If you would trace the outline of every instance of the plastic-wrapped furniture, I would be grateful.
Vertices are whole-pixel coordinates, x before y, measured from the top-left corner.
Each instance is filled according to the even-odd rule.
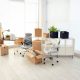
[[[24,41],[24,45],[31,45],[32,47],[32,34],[30,33],[26,33],[25,36]]]
[[[24,38],[19,38],[17,42],[16,40],[17,43],[15,44],[19,44],[18,48],[14,50],[14,52],[15,50],[14,55],[19,53],[23,58],[25,54],[26,51],[27,53],[27,51],[31,46],[32,48],[32,34],[30,33],[26,33]],[[22,51],[22,49],[23,49],[23,50]]]
[[[46,42],[45,40],[45,44],[43,46],[43,63],[45,64],[48,58],[49,59],[53,62],[51,63],[53,67],[53,64],[54,66],[53,59],[54,57],[58,58],[59,47],[60,41],[58,43],[54,44],[54,42],[52,42],[49,38]],[[60,62],[58,60],[55,61]]]

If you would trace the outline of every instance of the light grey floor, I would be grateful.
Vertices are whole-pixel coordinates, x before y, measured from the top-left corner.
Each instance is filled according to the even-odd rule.
[[[80,59],[76,57],[73,58],[73,59],[70,57],[64,58],[66,57],[59,58],[59,61],[61,62],[57,63],[55,61],[54,59],[55,66],[54,64],[53,68],[49,62],[44,65],[45,64],[40,64],[36,65],[32,63],[28,60],[26,56],[24,58],[18,55],[15,55],[14,57],[13,53],[13,49],[10,49],[9,55],[7,56],[0,56],[0,80],[80,80]]]

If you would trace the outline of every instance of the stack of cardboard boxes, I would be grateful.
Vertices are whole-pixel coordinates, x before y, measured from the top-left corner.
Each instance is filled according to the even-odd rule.
[[[37,50],[41,51],[41,40],[39,39],[37,39],[33,41],[32,44],[33,50]],[[38,28],[36,28],[35,31],[35,37],[39,37],[37,38],[42,37],[42,29]]]
[[[42,29],[38,28],[36,28],[35,31],[35,37],[37,37],[39,38],[33,41],[32,42],[32,51],[29,51],[28,53],[28,57],[33,63],[37,64],[42,62],[42,58],[41,49],[41,39],[40,41],[39,37],[42,37]],[[35,55],[34,56],[34,54],[35,54]]]

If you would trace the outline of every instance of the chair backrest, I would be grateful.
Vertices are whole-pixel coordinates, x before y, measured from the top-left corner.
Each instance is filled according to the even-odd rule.
[[[56,51],[54,50],[58,51],[59,50],[60,40],[61,39],[46,39],[44,47],[44,52],[48,53],[49,52],[52,50],[52,51]]]
[[[30,33],[26,33],[25,36],[24,41],[24,45],[32,45],[32,34]]]
[[[56,38],[58,39],[50,39],[51,42],[55,45],[60,45],[60,39]]]
[[[44,47],[44,53],[46,53],[50,52],[52,45],[52,41],[51,43],[50,39],[46,38],[45,40]]]

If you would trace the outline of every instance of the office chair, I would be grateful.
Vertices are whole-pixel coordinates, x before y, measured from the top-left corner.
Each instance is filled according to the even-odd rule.
[[[43,52],[43,58],[42,62],[45,64],[47,59],[50,59],[52,62],[52,67],[54,65],[53,60],[53,59],[55,56],[58,60],[58,55],[59,49],[60,39],[58,42],[57,41],[55,45],[53,41],[50,40],[52,39],[47,40],[49,41],[45,41]],[[57,60],[56,62],[58,63],[60,61]]]
[[[23,56],[21,57],[24,57],[26,51],[27,53],[28,49],[32,47],[32,34],[30,33],[26,33],[24,38],[23,41],[22,43],[21,41],[21,46],[20,44],[16,50],[15,49],[14,56],[17,52],[18,55],[18,53]]]

